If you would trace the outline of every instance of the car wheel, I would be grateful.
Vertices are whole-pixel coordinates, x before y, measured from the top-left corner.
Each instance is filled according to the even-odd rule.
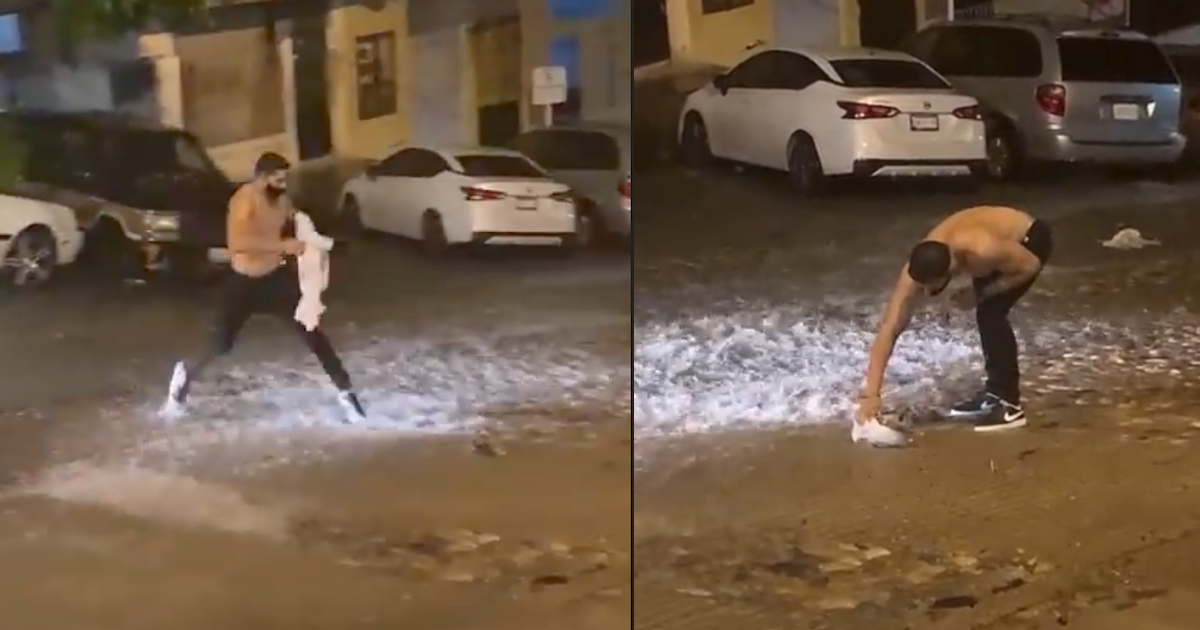
[[[573,243],[574,247],[581,249],[589,249],[597,246],[605,233],[605,227],[595,204],[585,199],[578,206],[575,218],[575,228]]]
[[[706,126],[699,115],[692,113],[686,117],[683,130],[683,136],[681,142],[681,151],[685,165],[696,168],[701,168],[709,165],[712,160],[711,150]]]
[[[823,186],[825,177],[818,152],[811,138],[806,135],[799,135],[793,140],[788,159],[788,177],[792,187],[802,194],[808,196],[814,195],[820,192]]]
[[[356,199],[351,196],[344,201],[339,215],[341,231],[346,238],[351,239],[357,239],[361,237],[365,231],[362,221],[360,208]]]
[[[421,244],[424,252],[428,255],[437,257],[445,255],[450,247],[441,218],[436,212],[428,211],[423,215],[421,228],[422,238]]]
[[[1014,141],[1011,133],[1002,128],[995,127],[988,130],[986,138],[986,174],[989,179],[1000,181],[1011,179],[1015,174],[1018,158]]]
[[[22,231],[14,240],[4,260],[8,281],[12,287],[21,290],[27,290],[39,288],[48,284],[54,275],[57,263],[56,243],[52,232],[45,227],[35,226]]]

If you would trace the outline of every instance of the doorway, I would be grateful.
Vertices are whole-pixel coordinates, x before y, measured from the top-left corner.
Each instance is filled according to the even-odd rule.
[[[306,6],[303,14],[294,16],[292,20],[293,66],[297,142],[300,160],[309,160],[327,156],[332,150],[332,136],[328,95],[326,23],[327,1]]]
[[[860,45],[864,47],[891,50],[896,50],[906,38],[917,30],[917,19],[916,0],[858,0],[859,12],[859,33]]]
[[[633,38],[632,50],[633,68],[666,60],[670,57],[670,46],[666,4],[667,0],[633,0],[632,15],[633,29],[637,36]]]
[[[519,134],[521,121],[522,69],[522,41],[519,16],[511,16],[477,23],[470,30],[469,38],[473,65],[475,69],[479,143],[484,146],[505,146]]]

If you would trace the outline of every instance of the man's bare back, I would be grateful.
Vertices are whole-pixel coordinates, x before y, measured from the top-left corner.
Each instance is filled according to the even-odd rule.
[[[1025,258],[1024,253],[1002,246],[1006,244],[1019,245],[1025,237],[1035,218],[1023,211],[1005,206],[978,206],[959,211],[946,218],[929,232],[924,240],[945,243],[950,249],[954,260],[952,276],[967,275],[978,278],[1000,272],[1013,265],[1006,257],[1015,252],[1017,258]]]

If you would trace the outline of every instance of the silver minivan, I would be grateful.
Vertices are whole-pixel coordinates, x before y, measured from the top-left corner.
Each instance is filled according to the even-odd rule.
[[[988,173],[995,178],[1007,178],[1026,162],[1084,162],[1133,165],[1173,164],[1180,158],[1186,141],[1180,131],[1181,85],[1172,65],[1156,43],[1136,31],[1108,28],[1081,20],[1036,16],[1014,15],[933,23],[911,37],[902,48],[933,66],[959,89],[978,99],[985,108],[988,131]]]

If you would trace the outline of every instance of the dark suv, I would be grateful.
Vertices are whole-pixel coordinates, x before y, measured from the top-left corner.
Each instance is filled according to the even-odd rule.
[[[26,153],[22,182],[17,185],[17,194],[50,200],[74,209],[81,227],[87,232],[85,250],[95,263],[119,269],[125,273],[207,265],[210,250],[224,248],[226,205],[235,185],[218,169],[196,137],[186,132],[109,113],[67,113],[17,110],[3,113]]]

